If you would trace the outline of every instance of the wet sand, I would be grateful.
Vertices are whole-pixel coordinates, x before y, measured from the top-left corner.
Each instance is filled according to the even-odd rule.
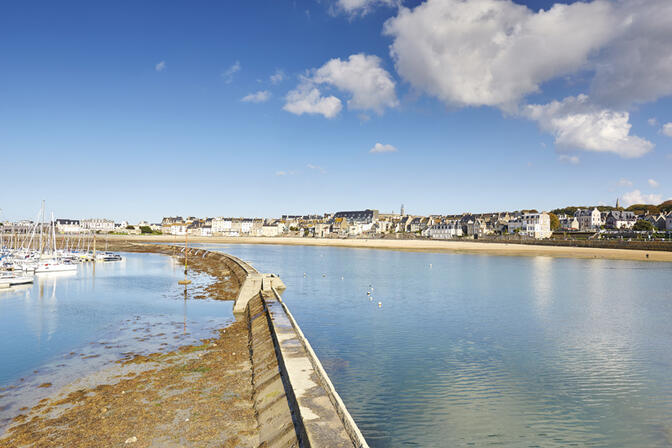
[[[202,340],[202,344],[181,347],[173,352],[130,356],[98,372],[78,379],[42,400],[37,405],[17,416],[0,441],[0,447],[98,447],[102,446],[163,447],[212,447],[258,446],[259,430],[254,407],[248,324],[242,319],[219,331],[216,337]],[[190,257],[190,269],[208,273],[218,279],[206,289],[208,297],[223,300],[233,299],[238,289],[238,280],[216,260]],[[120,242],[109,249],[143,252],[147,251],[171,254],[172,248],[137,246]]]
[[[319,246],[415,251],[475,254],[509,256],[544,256],[570,258],[628,260],[639,261],[659,261],[672,262],[672,252],[625,249],[594,248],[521,244],[491,243],[472,241],[407,240],[371,239],[296,238],[290,237],[195,237],[189,236],[189,243],[236,244],[265,244]],[[184,244],[184,237],[175,238],[171,236],[110,235],[99,237],[108,239],[110,243],[115,242],[138,242],[145,241]]]

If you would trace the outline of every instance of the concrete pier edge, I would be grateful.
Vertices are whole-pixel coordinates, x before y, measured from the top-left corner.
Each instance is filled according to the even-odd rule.
[[[325,390],[339,417],[344,426],[345,430],[355,446],[359,448],[370,448],[358,427],[332,383],[326,371],[323,367],[312,347],[300,328],[287,306],[282,300],[280,295],[276,289],[271,288],[277,300],[281,305],[298,336],[305,350],[308,352],[309,358],[320,380],[322,386]]]
[[[269,331],[272,340],[281,380],[300,446],[317,448],[326,447],[345,447],[370,448],[333,385],[315,352],[286,305],[282,300],[278,289],[285,290],[285,285],[278,276],[271,274],[261,274],[250,264],[230,254],[189,247],[188,254],[206,257],[216,254],[235,275],[239,284],[239,292],[234,304],[234,315],[247,316],[250,327],[250,347],[253,369],[253,378],[270,377],[269,381],[275,381],[275,386],[265,380],[263,387],[277,388],[277,381],[271,378],[272,372],[267,370],[268,355],[260,342],[255,340],[254,333]],[[288,446],[279,440],[290,436],[285,428],[290,417],[281,411],[268,418],[262,415],[266,405],[261,403],[259,417],[262,432],[272,433],[272,440],[262,446]],[[255,401],[263,402],[262,393],[255,391]],[[256,359],[255,350],[264,356],[263,362]],[[268,329],[260,328],[258,322],[264,322]],[[257,374],[260,365],[266,372]],[[279,433],[275,427],[280,424],[283,428]],[[255,381],[255,386],[262,384]]]

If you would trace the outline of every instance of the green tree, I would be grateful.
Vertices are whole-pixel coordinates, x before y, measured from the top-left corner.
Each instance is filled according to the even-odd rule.
[[[142,234],[149,234],[153,233],[152,229],[148,226],[140,226],[140,230]]]
[[[558,230],[560,227],[560,222],[558,216],[553,213],[549,213],[550,221],[550,229],[553,231]]]
[[[652,223],[648,221],[644,220],[638,220],[633,227],[633,230],[638,231],[648,231],[650,232],[654,230],[654,227]]]
[[[136,228],[132,225],[127,225],[126,228],[128,230],[133,230]]]

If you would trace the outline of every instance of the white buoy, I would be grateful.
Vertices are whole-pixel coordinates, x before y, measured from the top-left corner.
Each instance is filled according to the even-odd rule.
[[[325,275],[323,272],[322,277],[326,277],[326,273]]]
[[[369,295],[370,297],[371,293],[370,291],[366,293],[368,294],[366,295]]]
[[[341,280],[344,280],[344,277],[342,275]]]

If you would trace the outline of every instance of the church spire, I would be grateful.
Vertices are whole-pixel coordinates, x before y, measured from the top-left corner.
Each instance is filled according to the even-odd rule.
[[[619,207],[619,200],[617,197],[616,204],[616,209],[620,208]]]

